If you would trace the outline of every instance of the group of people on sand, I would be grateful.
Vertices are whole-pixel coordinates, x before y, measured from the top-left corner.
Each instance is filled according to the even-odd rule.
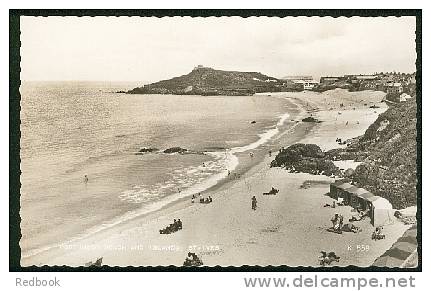
[[[238,173],[233,172],[233,173],[229,170],[227,170],[228,174],[228,177],[231,177],[233,179],[238,179],[242,176]]]
[[[344,231],[345,232],[351,232],[358,233],[362,231],[363,230],[359,227],[351,223],[348,223],[344,224],[344,218],[341,214],[335,213],[334,217],[332,217],[331,221],[333,226],[332,227],[332,231],[333,231],[340,234]]]
[[[159,230],[160,234],[169,234],[173,233],[182,229],[182,221],[179,219],[174,219],[174,222],[172,223],[168,226],[163,229]]]
[[[202,261],[195,253],[189,252],[183,264],[183,266],[199,266],[203,265],[203,263]]]
[[[340,258],[340,257],[335,254],[335,252],[330,252],[328,253],[324,251],[321,251],[321,256],[319,256],[319,264],[322,266],[331,265],[331,263],[335,262],[339,262]]]
[[[194,203],[196,198],[197,199],[198,199],[200,204],[201,203],[208,204],[212,202],[213,200],[211,196],[209,196],[205,198],[201,196],[201,193],[199,193],[197,198],[194,194],[192,196],[191,203]]]
[[[256,210],[257,208],[257,200],[256,196],[252,196],[251,201],[251,206],[252,210]],[[270,191],[268,192],[264,192],[263,195],[276,195],[279,191],[279,190],[273,187],[272,187]]]
[[[335,215],[331,218],[332,226],[333,224],[332,229],[336,232],[341,233],[342,231],[343,222],[344,218],[341,214],[335,213]]]
[[[358,210],[358,214],[354,215],[353,215],[351,219],[348,220],[351,222],[356,221],[360,221],[366,217],[369,216],[369,210]]]
[[[379,226],[378,228],[377,226],[372,235],[372,239],[375,240],[385,239],[385,235],[383,233],[383,226]]]

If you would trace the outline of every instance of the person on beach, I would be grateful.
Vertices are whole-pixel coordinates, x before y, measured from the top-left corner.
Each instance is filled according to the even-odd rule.
[[[256,210],[257,206],[257,200],[255,196],[253,196],[252,199],[252,210]]]
[[[333,225],[333,228],[335,231],[338,225],[339,219],[338,213],[335,213],[334,217],[331,219],[331,221]]]
[[[253,158],[254,157],[254,153],[252,152],[250,152],[249,156],[250,154],[250,158]]]
[[[194,203],[195,197],[194,193],[192,197],[191,203]]]
[[[268,153],[269,155],[269,157],[271,157],[272,153],[270,149]]]
[[[344,219],[343,215],[340,214],[339,217],[339,227],[340,231],[343,226],[343,219]]]
[[[84,183],[87,184],[89,180],[87,175],[84,175]]]

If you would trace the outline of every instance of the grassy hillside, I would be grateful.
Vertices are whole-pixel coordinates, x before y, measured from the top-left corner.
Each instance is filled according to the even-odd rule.
[[[317,145],[311,144],[296,144],[280,151],[271,163],[271,167],[282,167],[292,172],[304,172],[313,174],[340,175],[339,169],[333,164],[333,160],[354,160],[364,162],[357,167],[355,171],[348,171],[344,173],[345,178],[358,186],[366,189],[376,195],[387,198],[395,208],[399,209],[417,204],[417,169],[416,114],[417,110],[416,99],[412,97],[410,101],[397,104],[390,107],[386,112],[382,113],[374,123],[368,128],[363,136],[353,139],[351,145],[344,149],[333,149],[323,153]]]
[[[134,89],[128,92],[132,94],[167,94],[210,95],[250,95],[259,92],[265,92],[280,91],[280,87],[282,86],[282,82],[275,78],[267,76],[257,72],[244,72],[216,70],[211,68],[201,68],[192,70],[189,74],[157,82]]]
[[[417,204],[417,166],[416,117],[417,109],[416,100],[415,98],[407,102],[398,104],[391,107],[378,118],[367,130],[356,146],[359,151],[366,152],[366,157],[363,164],[358,167],[353,176],[353,181],[370,191],[380,196],[387,198],[395,207],[401,208]]]

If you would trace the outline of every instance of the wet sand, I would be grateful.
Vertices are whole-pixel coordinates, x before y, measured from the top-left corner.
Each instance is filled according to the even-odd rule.
[[[383,103],[379,109],[369,109],[370,105],[379,103],[383,97],[377,92],[360,92],[347,94],[343,91],[335,90],[324,93],[279,93],[274,95],[279,98],[291,98],[301,109],[286,130],[270,142],[262,146],[254,157],[250,158],[248,152],[239,155],[240,165],[246,165],[240,160],[253,159],[248,166],[235,170],[242,175],[239,179],[231,178],[201,194],[205,197],[211,195],[214,201],[210,204],[192,203],[187,199],[156,212],[121,224],[69,245],[65,245],[23,260],[23,265],[62,265],[79,266],[103,256],[103,264],[114,266],[145,266],[172,265],[181,266],[189,251],[197,253],[207,266],[276,265],[303,266],[317,266],[320,251],[334,251],[342,258],[337,265],[368,266],[394,243],[408,227],[397,221],[384,227],[385,240],[371,241],[372,226],[368,219],[354,224],[364,229],[360,234],[349,233],[337,234],[326,231],[331,225],[330,218],[337,212],[343,214],[346,220],[353,214],[350,207],[327,208],[322,206],[333,201],[324,194],[329,192],[329,183],[334,180],[325,176],[291,173],[279,168],[268,168],[279,147],[286,147],[296,142],[317,144],[325,150],[341,146],[334,141],[338,136],[344,140],[361,135],[385,108]],[[183,230],[163,236],[158,231],[179,218],[183,223]],[[319,124],[296,122],[310,115],[323,122]],[[277,195],[265,196],[261,193],[269,191],[273,186],[281,191]],[[251,210],[251,199],[253,195],[257,198],[258,206],[256,211]],[[318,181],[305,190],[300,185],[309,180]],[[272,157],[267,156],[268,150],[274,151]]]

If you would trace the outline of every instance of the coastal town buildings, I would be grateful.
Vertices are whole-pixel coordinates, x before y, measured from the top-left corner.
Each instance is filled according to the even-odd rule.
[[[326,85],[335,83],[336,82],[341,80],[343,78],[341,77],[321,77],[320,80],[320,84],[326,84]]]
[[[301,80],[305,81],[309,81],[313,80],[313,77],[311,76],[303,76],[297,75],[299,76],[288,76],[281,78],[282,80],[289,81],[297,81]]]
[[[312,80],[306,80],[308,81],[302,80],[296,80],[292,82],[295,84],[297,84],[302,87],[303,90],[312,90],[319,82]]]
[[[387,83],[385,86],[386,90],[385,91],[389,94],[399,94],[403,93],[403,88],[402,84],[397,82],[398,83]]]
[[[287,82],[284,83],[288,85],[292,85],[300,90],[312,90],[315,86],[319,84],[319,82],[314,80],[312,76],[301,76],[297,75],[299,76],[287,76],[283,78],[281,79]]]

